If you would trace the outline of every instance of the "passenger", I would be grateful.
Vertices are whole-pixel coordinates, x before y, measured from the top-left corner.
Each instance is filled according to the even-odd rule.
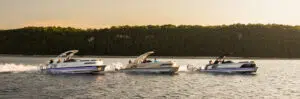
[[[68,62],[72,60],[70,59],[72,58],[68,57],[64,60],[64,62]]]
[[[146,63],[147,61],[145,58],[142,62],[142,63]]]
[[[217,64],[225,62],[224,61],[224,57],[226,56],[220,56],[215,60],[214,64]]]
[[[153,62],[151,60],[147,60],[146,63],[148,63]]]
[[[158,62],[156,58],[154,58],[154,61],[155,63]]]
[[[218,64],[219,63],[219,59],[216,59],[214,63],[212,64]]]
[[[210,60],[209,63],[209,65],[213,64],[212,60]]]
[[[61,59],[58,59],[57,63],[60,63],[61,61]]]
[[[52,64],[54,62],[53,59],[50,59],[49,64]]]
[[[131,62],[133,61],[129,60],[129,64],[133,63]]]
[[[223,56],[221,60],[222,60],[221,63],[225,63],[225,56]]]

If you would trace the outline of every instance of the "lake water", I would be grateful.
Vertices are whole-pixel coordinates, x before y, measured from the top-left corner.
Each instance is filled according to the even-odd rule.
[[[95,75],[82,74],[80,75],[52,75],[41,73],[38,68],[39,64],[45,63],[51,57],[18,57],[0,56],[0,98],[65,98],[69,99],[78,98],[102,98],[106,99],[133,98],[152,98],[161,99],[168,98],[175,99],[173,98],[212,99],[220,98],[225,99],[245,99],[249,98],[284,99],[300,99],[300,60],[251,59],[248,60],[254,60],[259,68],[256,74],[252,75],[224,74],[216,74],[193,72],[187,70],[185,65],[190,64],[198,66],[207,64],[210,59],[158,59],[161,60],[172,60],[181,66],[180,71],[177,75],[142,74],[130,74],[115,72],[109,72],[115,68],[126,64],[129,59],[133,60],[133,58],[103,58],[104,62],[109,65],[105,74]],[[232,61],[242,61],[247,59],[235,59]]]

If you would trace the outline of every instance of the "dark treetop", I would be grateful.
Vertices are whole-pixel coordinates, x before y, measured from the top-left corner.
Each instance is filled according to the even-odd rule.
[[[76,49],[81,51],[77,54],[86,55],[118,55],[116,56],[138,55],[150,50],[154,50],[157,53],[154,55],[165,56],[216,56],[228,53],[232,56],[243,57],[294,57],[300,57],[300,26],[293,26],[273,24],[269,24],[265,25],[261,24],[234,24],[232,25],[209,26],[189,25],[181,25],[177,26],[173,25],[165,25],[157,26],[159,25],[137,26],[114,26],[110,28],[98,29],[81,29],[57,27],[27,27],[18,29],[0,30],[0,54],[16,54],[39,55],[47,55],[51,54],[56,55],[67,50]]]

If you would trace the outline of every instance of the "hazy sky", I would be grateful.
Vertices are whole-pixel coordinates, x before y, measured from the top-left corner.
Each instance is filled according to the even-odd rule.
[[[266,24],[271,23],[295,25],[300,25],[300,0],[0,0],[0,29],[4,29],[17,28],[27,26],[67,26],[83,28],[99,28],[117,25],[146,25],[150,24],[155,25],[170,24],[181,25],[179,24],[194,25],[215,25],[239,23],[261,23]]]

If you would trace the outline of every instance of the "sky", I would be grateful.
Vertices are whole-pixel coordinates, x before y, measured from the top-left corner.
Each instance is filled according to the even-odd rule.
[[[0,0],[0,29],[6,29],[19,28],[29,26],[55,26],[83,28],[101,28],[113,26],[128,25],[161,25],[165,24],[184,25],[217,25],[241,23],[245,24],[252,23],[273,24],[300,25],[300,0]]]

